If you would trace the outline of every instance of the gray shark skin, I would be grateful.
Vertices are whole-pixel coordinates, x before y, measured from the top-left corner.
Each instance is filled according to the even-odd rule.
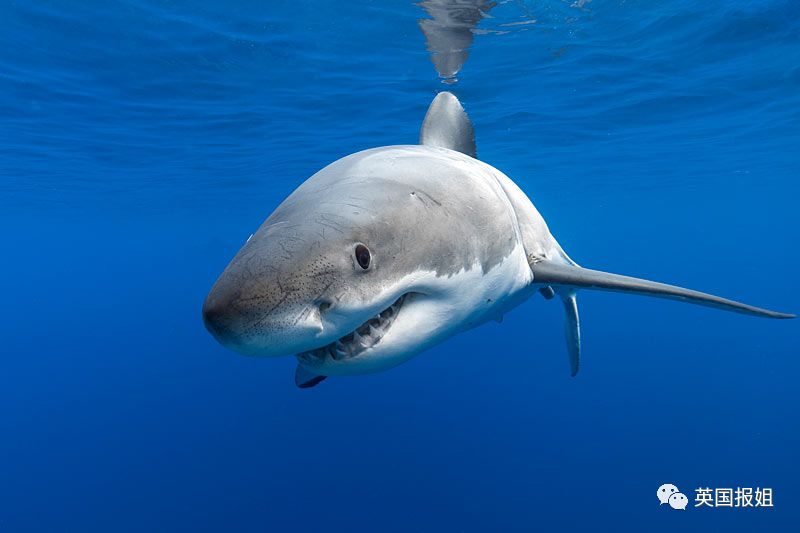
[[[420,144],[382,147],[351,154],[318,171],[282,202],[236,255],[213,286],[202,308],[205,326],[220,343],[240,353],[255,356],[297,356],[298,364],[295,380],[299,387],[313,387],[327,376],[362,374],[386,370],[462,331],[496,320],[538,291],[548,299],[559,296],[566,312],[565,331],[572,376],[578,372],[580,357],[580,327],[576,295],[581,288],[656,296],[769,318],[791,318],[795,316],[762,309],[691,290],[640,279],[581,268],[567,256],[528,197],[502,172],[476,159],[473,127],[456,96],[444,91],[433,100],[421,129]]]

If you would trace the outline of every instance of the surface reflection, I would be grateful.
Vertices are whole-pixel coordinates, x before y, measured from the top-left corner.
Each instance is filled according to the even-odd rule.
[[[473,40],[473,31],[476,26],[497,3],[484,0],[424,0],[417,5],[424,9],[431,18],[419,20],[419,26],[425,37],[432,61],[439,75],[444,83],[454,83],[458,79],[455,77],[468,57],[469,49]]]

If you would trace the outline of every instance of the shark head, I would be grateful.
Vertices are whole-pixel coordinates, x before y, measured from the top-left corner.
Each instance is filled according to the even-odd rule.
[[[257,356],[281,356],[295,354],[304,365],[315,368],[343,366],[356,371],[366,362],[384,361],[400,350],[387,350],[400,342],[392,333],[396,327],[425,321],[415,309],[426,297],[436,301],[436,289],[402,267],[415,261],[412,251],[402,250],[402,243],[392,237],[391,228],[369,221],[365,204],[355,209],[365,217],[339,210],[323,201],[314,209],[304,201],[305,209],[293,202],[285,203],[271,216],[236,255],[213,286],[203,306],[203,316],[207,328],[220,343],[240,353]],[[392,260],[405,253],[404,261]]]
[[[240,353],[257,356],[296,355],[301,365],[319,375],[359,374],[379,371],[398,364],[469,325],[480,314],[481,282],[518,247],[512,221],[501,199],[502,191],[488,181],[483,190],[463,186],[463,171],[485,171],[486,165],[456,151],[419,146],[398,146],[367,150],[336,161],[307,180],[279,206],[230,262],[211,290],[202,309],[206,327],[220,343]],[[503,280],[492,284],[492,289],[513,291]],[[483,205],[493,194],[498,201]],[[517,259],[524,264],[524,253]]]

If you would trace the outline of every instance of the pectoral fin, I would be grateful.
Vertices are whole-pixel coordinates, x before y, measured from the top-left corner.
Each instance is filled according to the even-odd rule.
[[[298,363],[295,373],[295,383],[298,388],[309,388],[313,387],[326,379],[327,376],[317,375]]]
[[[582,268],[576,265],[550,261],[538,261],[530,260],[530,265],[533,275],[533,284],[541,285],[540,292],[546,297],[551,297],[554,291],[561,299],[566,313],[565,334],[572,376],[576,375],[579,369],[580,357],[580,324],[575,291],[580,288],[620,292],[625,292],[670,299],[751,315],[770,318],[794,318],[795,315],[760,308],[692,290],[636,278]]]
[[[565,336],[570,365],[571,376],[575,377],[579,370],[580,358],[580,325],[576,295],[575,291],[569,290],[559,294],[562,300],[565,311]]]
[[[533,284],[553,286],[558,293],[559,287],[579,289],[589,289],[630,293],[669,299],[756,316],[782,319],[795,318],[794,314],[783,313],[756,307],[716,296],[688,289],[647,280],[587,269],[573,265],[551,261],[532,261],[530,265],[534,279]]]

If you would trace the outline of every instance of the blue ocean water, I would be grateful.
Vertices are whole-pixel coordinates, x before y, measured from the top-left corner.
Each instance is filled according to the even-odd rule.
[[[3,297],[0,325],[0,531],[624,531],[797,531],[800,524],[799,322],[760,319],[671,302],[609,293],[580,292],[584,349],[581,373],[570,379],[563,341],[561,305],[535,297],[504,318],[458,336],[387,373],[331,380],[303,391],[293,386],[293,359],[248,359],[221,348],[204,329],[199,311],[208,289],[238,248],[280,201],[315,171],[341,156],[374,146],[415,142],[427,106],[438,90],[454,90],[475,122],[479,156],[512,177],[533,200],[568,253],[585,266],[675,283],[779,310],[800,311],[797,195],[800,190],[800,4],[791,0],[753,2],[501,1],[484,14],[456,80],[439,80],[418,22],[431,16],[414,2],[233,2],[136,0],[75,2],[41,0],[0,2],[0,285]],[[695,488],[772,487],[773,508],[694,508]],[[692,501],[684,513],[659,505],[654,493],[662,483],[675,483]]]

